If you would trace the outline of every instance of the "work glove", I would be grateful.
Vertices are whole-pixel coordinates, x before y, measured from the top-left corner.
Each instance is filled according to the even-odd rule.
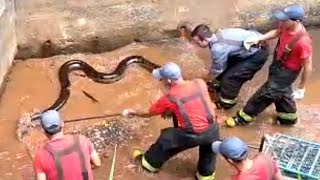
[[[136,116],[136,111],[132,109],[128,108],[126,109],[124,109],[121,114],[123,115],[121,116],[128,118],[132,118],[135,114]]]
[[[295,99],[300,100],[298,99],[303,99],[304,97],[305,91],[304,87],[303,89],[297,89],[293,92],[292,97]]]
[[[243,41],[243,43],[244,47],[248,50],[252,47],[250,46],[256,45],[258,44],[260,40],[258,36],[253,36],[249,37]]]

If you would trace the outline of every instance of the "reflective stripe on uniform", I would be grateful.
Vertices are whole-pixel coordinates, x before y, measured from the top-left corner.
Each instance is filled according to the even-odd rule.
[[[198,171],[196,175],[197,180],[214,180],[215,178],[215,171],[212,175],[206,176],[202,176]]]
[[[158,168],[155,168],[149,164],[146,160],[144,156],[142,158],[142,166],[146,169],[151,172],[155,172],[158,171]]]
[[[288,120],[296,120],[298,118],[298,114],[296,113],[290,113],[278,112],[277,116],[281,119]]]
[[[233,99],[227,99],[220,96],[219,97],[220,101],[227,104],[236,104],[237,100],[237,98]]]
[[[248,122],[251,122],[253,119],[254,118],[250,116],[243,111],[243,109],[241,109],[238,113],[241,118]]]

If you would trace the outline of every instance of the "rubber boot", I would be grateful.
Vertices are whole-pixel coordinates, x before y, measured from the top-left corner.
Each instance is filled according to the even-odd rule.
[[[216,105],[218,109],[221,109],[228,110],[232,108],[237,104],[235,103],[231,104],[223,102],[224,101],[221,101],[220,97],[219,100],[215,102]]]
[[[152,167],[146,160],[143,153],[139,150],[135,150],[132,155],[136,164],[139,164],[142,168],[143,169],[147,171],[147,172],[154,173],[158,172],[159,169]]]
[[[284,119],[277,117],[276,119],[277,123],[278,121],[280,125],[292,126],[298,122],[298,118],[292,120]]]
[[[237,114],[237,116],[233,117],[226,118],[228,119],[225,122],[227,126],[228,127],[232,128],[236,126],[245,125],[249,124],[251,122],[247,121],[239,115],[239,111]]]
[[[202,176],[198,171],[196,175],[195,174],[195,179],[198,180],[214,180],[215,178],[215,172],[212,173],[214,174],[207,176]]]

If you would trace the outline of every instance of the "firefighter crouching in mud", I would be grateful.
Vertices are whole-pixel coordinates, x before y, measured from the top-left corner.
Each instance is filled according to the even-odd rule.
[[[94,146],[85,136],[79,135],[64,135],[63,130],[64,123],[60,116],[58,112],[54,110],[50,110],[43,113],[40,120],[42,127],[45,133],[49,140],[42,148],[37,151],[34,161],[34,168],[37,180],[60,180],[64,179],[69,180],[93,180],[93,175],[90,162],[97,167],[101,165],[101,161],[98,154],[94,148]]]
[[[252,79],[257,72],[263,67],[268,57],[267,44],[261,44],[254,46],[245,47],[243,41],[248,38],[258,38],[261,34],[254,30],[247,30],[240,28],[227,28],[216,31],[214,34],[207,25],[201,24],[195,27],[191,33],[191,26],[186,23],[181,23],[178,27],[181,33],[186,35],[189,34],[194,42],[198,45],[203,48],[209,47],[212,61],[212,65],[210,69],[210,75],[215,77],[212,81],[209,86],[219,92],[219,96],[216,104],[219,108],[230,109],[236,105],[239,92],[244,83]]]
[[[213,152],[221,154],[229,164],[233,166],[237,170],[237,174],[232,177],[232,180],[279,180],[283,179],[280,171],[275,161],[271,157],[266,154],[262,153],[257,154],[252,160],[248,156],[248,148],[246,144],[240,139],[236,137],[229,137],[221,141],[216,141],[212,144],[212,148]]]
[[[211,144],[215,141],[219,139],[219,127],[217,123],[217,118],[215,114],[215,105],[211,102],[206,83],[201,79],[196,79],[191,81],[187,81],[182,78],[181,70],[179,66],[173,62],[169,62],[160,68],[153,71],[153,76],[157,79],[161,80],[168,87],[167,92],[152,105],[148,113],[139,112],[131,109],[125,109],[122,114],[127,117],[130,117],[134,115],[143,115],[145,116],[162,115],[167,112],[171,112],[172,114],[175,127],[166,128],[161,130],[161,133],[157,140],[144,154],[140,153],[136,154],[136,159],[138,159],[144,169],[150,172],[157,172],[165,162],[175,155],[185,150],[199,146],[199,159],[197,167],[198,171],[195,176],[197,180],[213,180],[215,175],[216,155],[211,149]]]
[[[268,78],[264,85],[249,99],[244,108],[238,111],[236,117],[226,119],[226,124],[230,127],[237,125],[244,125],[248,124],[260,113],[267,108],[270,104],[275,103],[277,114],[277,121],[282,125],[291,125],[296,124],[298,120],[297,109],[295,99],[303,98],[305,86],[307,79],[312,70],[312,47],[311,40],[305,28],[301,22],[305,14],[303,7],[294,3],[281,10],[276,11],[273,15],[278,22],[278,29],[272,30],[258,38],[248,38],[245,43],[250,44],[256,44],[263,41],[279,37],[278,43],[274,55],[273,63],[270,65]],[[302,68],[303,70],[300,83],[298,88],[294,93],[291,86],[297,78]]]

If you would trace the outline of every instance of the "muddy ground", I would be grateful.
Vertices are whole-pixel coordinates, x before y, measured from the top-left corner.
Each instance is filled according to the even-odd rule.
[[[36,109],[41,110],[51,105],[57,97],[60,88],[57,78],[57,70],[63,62],[73,59],[81,59],[87,62],[100,71],[111,72],[123,58],[132,55],[141,55],[158,64],[162,64],[168,61],[174,61],[181,65],[186,78],[192,78],[199,77],[206,78],[207,70],[210,64],[208,50],[200,49],[184,41],[178,40],[172,40],[155,43],[132,44],[111,52],[92,55],[76,54],[68,56],[57,56],[45,59],[32,59],[25,61],[16,60],[6,84],[6,89],[2,96],[0,104],[0,137],[0,171],[2,175],[0,179],[31,179],[32,173],[31,161],[26,149],[45,139],[40,131],[35,131],[30,135],[31,144],[21,143],[16,137],[16,122],[23,114],[32,112]],[[149,105],[160,95],[161,85],[151,77],[148,72],[139,67],[135,66],[128,69],[124,78],[118,82],[108,85],[95,83],[86,78],[71,74],[72,90],[71,97],[61,111],[63,118],[67,120],[77,118],[120,112],[125,108],[131,108],[147,110]],[[103,119],[107,121],[115,120],[124,123],[132,128],[131,139],[124,141],[118,150],[115,173],[115,179],[123,180],[150,179],[168,179],[172,180],[191,179],[196,172],[197,154],[197,149],[188,150],[166,163],[161,172],[155,175],[147,174],[138,170],[132,163],[131,154],[134,149],[146,149],[157,137],[161,129],[173,125],[170,121],[155,117],[148,119],[125,119],[116,117]],[[320,96],[319,92],[320,84],[319,61],[320,55],[317,51],[320,46],[319,40],[320,30],[311,30],[314,46],[314,72],[308,84],[305,98],[299,102],[299,109],[301,121],[294,127],[289,128],[271,125],[271,119],[275,114],[272,107],[258,117],[254,123],[246,127],[240,127],[232,129],[221,128],[221,133],[224,137],[234,135],[242,138],[251,144],[258,145],[262,134],[279,132],[313,141],[320,142]],[[228,112],[219,112],[225,114],[233,114],[264,81],[266,73],[267,63],[263,70],[258,73],[253,80],[247,83],[241,92],[239,106]],[[113,146],[109,146],[103,156],[103,166],[94,171],[96,179],[108,179],[112,158]],[[228,179],[233,172],[231,167],[219,158],[217,174],[217,179]],[[66,130],[83,129],[96,124],[102,124],[102,119],[88,122],[74,123],[67,124]],[[82,89],[98,99],[100,103],[95,103],[82,94]],[[252,150],[252,155],[257,151]]]

